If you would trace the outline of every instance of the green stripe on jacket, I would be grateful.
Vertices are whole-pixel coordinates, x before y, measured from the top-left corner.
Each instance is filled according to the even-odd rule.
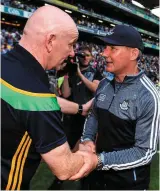
[[[53,111],[60,110],[60,107],[57,101],[57,98],[55,97],[50,96],[46,97],[26,95],[23,94],[13,90],[1,83],[1,98],[13,107],[13,108],[21,110],[34,111]]]

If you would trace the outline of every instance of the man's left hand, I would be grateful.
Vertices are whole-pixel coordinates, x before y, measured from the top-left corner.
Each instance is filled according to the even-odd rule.
[[[93,99],[92,99],[85,104],[83,104],[83,110],[82,115],[85,116],[86,116],[91,108],[93,101]]]

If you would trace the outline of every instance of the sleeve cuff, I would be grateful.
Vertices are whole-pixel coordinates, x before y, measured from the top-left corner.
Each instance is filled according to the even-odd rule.
[[[86,139],[81,139],[81,143],[87,141],[93,141],[93,140],[89,138],[84,138]]]

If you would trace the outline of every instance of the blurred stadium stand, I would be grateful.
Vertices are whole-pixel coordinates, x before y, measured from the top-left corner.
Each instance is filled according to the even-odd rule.
[[[1,49],[1,53],[4,53],[11,49],[19,40],[22,33],[23,28],[27,20],[38,7],[43,5],[46,3],[54,5],[69,13],[76,23],[78,28],[80,32],[79,41],[87,42],[89,46],[94,43],[97,44],[93,36],[104,36],[117,24],[133,25],[140,33],[142,37],[144,44],[145,49],[144,50],[145,58],[141,59],[145,62],[147,70],[150,66],[150,70],[155,72],[157,76],[154,81],[158,81],[158,64],[159,42],[159,18],[151,13],[150,9],[158,5],[159,2],[156,0],[148,1],[142,0],[138,0],[147,8],[143,9],[138,7],[132,4],[131,0],[84,0],[86,1],[78,0],[24,0],[1,0],[1,42],[2,46]],[[93,47],[93,52],[97,48]]]
[[[131,25],[135,27],[140,33],[143,39],[145,48],[144,53],[138,63],[141,68],[145,69],[146,73],[150,78],[157,86],[160,91],[159,74],[159,30],[159,18],[152,14],[150,10],[159,5],[159,0],[136,0],[142,4],[147,8],[142,9],[132,4],[130,0],[60,0],[16,0],[1,0],[1,47],[1,53],[3,54],[12,49],[19,40],[23,31],[23,28],[27,20],[37,8],[45,4],[46,3],[54,5],[62,9],[67,11],[75,21],[79,30],[80,34],[78,42],[75,47],[77,49],[83,45],[88,45],[92,50],[92,54],[96,57],[96,62],[94,62],[94,65],[100,63],[99,69],[101,66],[101,60],[99,63],[99,54],[102,50],[102,47],[99,43],[97,46],[95,39],[94,40],[93,35],[104,36],[117,24],[122,24]],[[37,173],[33,179],[31,185],[31,190],[46,190],[53,181],[53,176],[45,164],[42,162]],[[159,165],[159,153],[154,158],[153,164],[151,170],[151,179],[150,190],[158,190],[159,186]]]

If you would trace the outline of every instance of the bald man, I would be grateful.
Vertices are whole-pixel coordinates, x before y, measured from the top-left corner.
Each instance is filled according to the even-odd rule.
[[[22,38],[17,46],[11,51],[3,56],[2,57],[2,65],[1,86],[2,90],[1,97],[2,118],[1,135],[2,150],[1,157],[1,189],[14,190],[29,189],[29,184],[40,162],[41,158],[47,163],[51,170],[60,180],[64,180],[68,179],[78,172],[83,167],[87,164],[95,164],[90,159],[97,161],[97,156],[86,151],[79,151],[75,153],[72,153],[66,139],[61,122],[61,111],[55,95],[50,92],[49,87],[48,79],[45,71],[54,68],[58,70],[61,66],[64,60],[69,56],[74,56],[73,45],[78,37],[78,31],[75,24],[69,15],[57,8],[52,6],[44,6],[35,11],[34,13],[29,19],[26,24]]]

